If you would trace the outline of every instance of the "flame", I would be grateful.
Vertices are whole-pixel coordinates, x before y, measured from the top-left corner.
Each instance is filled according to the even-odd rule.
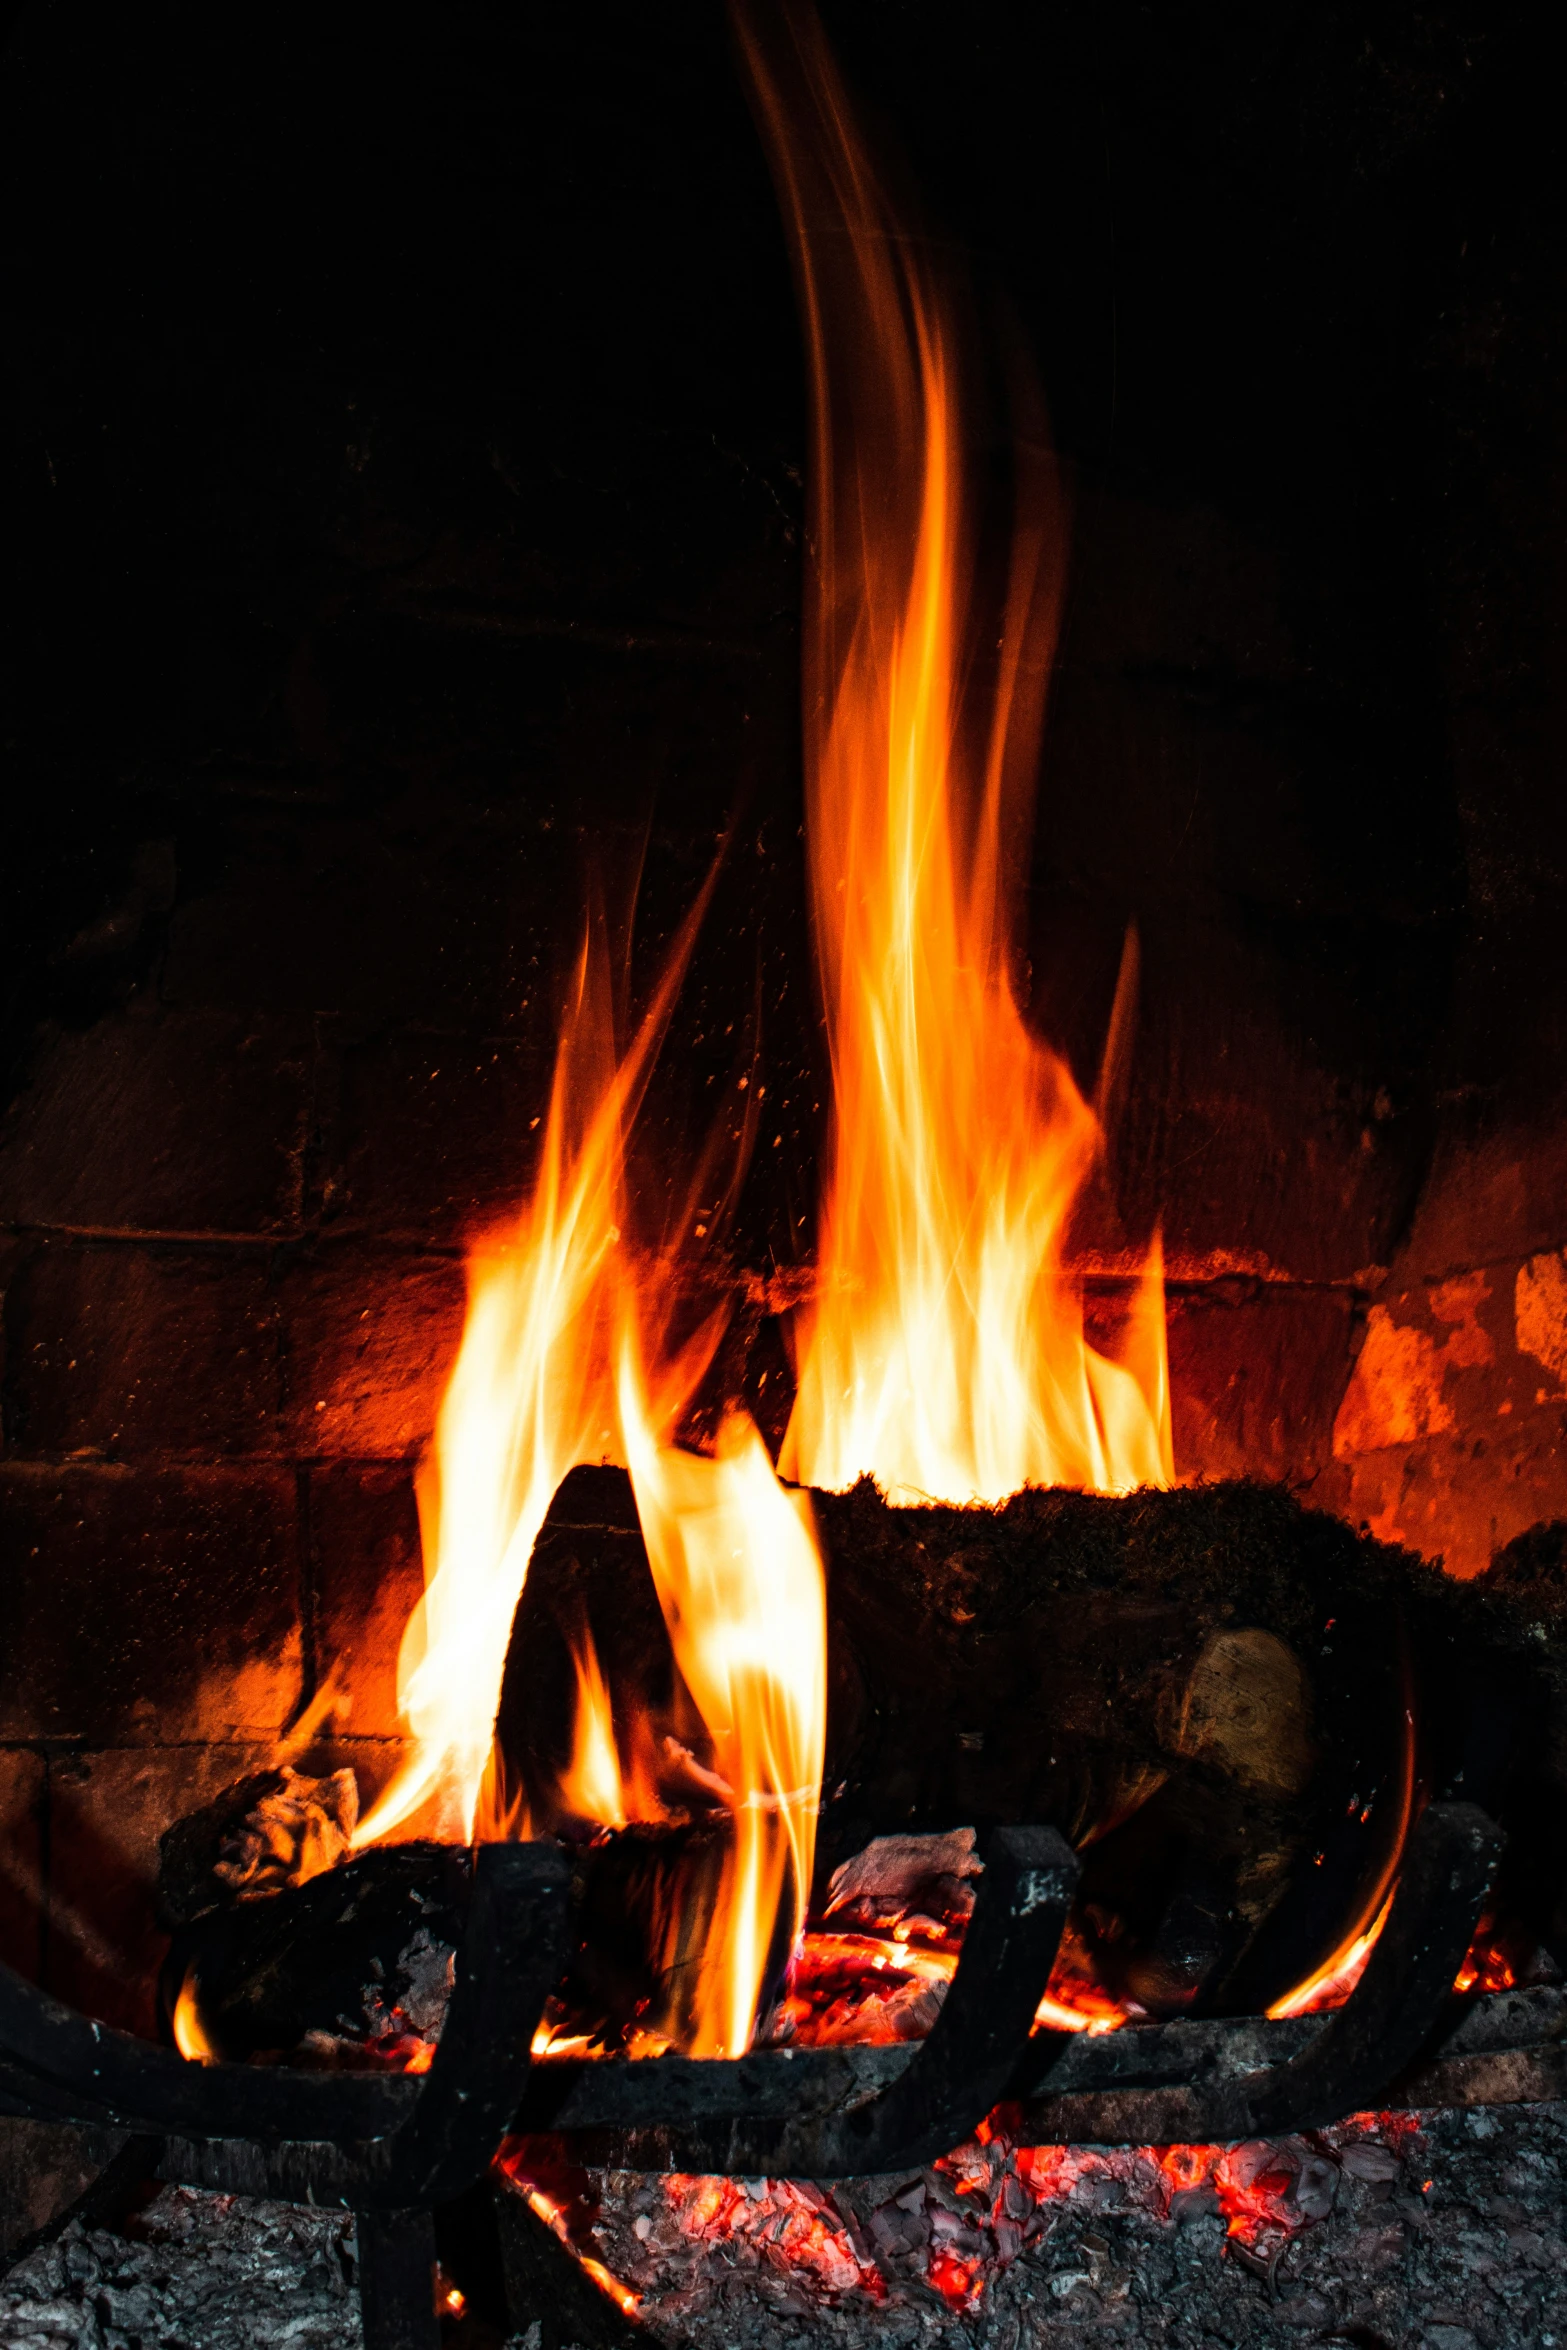
[[[560,1783],[560,1799],[567,1813],[610,1827],[624,1827],[627,1818],[609,1694],[590,1633],[584,1630],[572,1653],[578,1688],[571,1761]]]
[[[807,676],[808,839],[835,1092],[817,1299],[801,1317],[799,1389],[781,1464],[785,1476],[838,1488],[869,1472],[894,1500],[996,1501],[1031,1481],[1121,1491],[1172,1478],[1161,1253],[1155,1236],[1131,1293],[1117,1360],[1091,1348],[1066,1250],[1073,1212],[1104,1149],[1103,1127],[1063,1060],[1028,1030],[1014,984],[1014,897],[1059,600],[1061,528],[1048,463],[1020,442],[1009,582],[999,617],[976,594],[953,318],[865,162],[815,20],[786,13],[778,55],[739,24],[795,232],[816,390],[815,549]],[[719,1325],[671,1353],[668,1300],[625,1243],[625,1143],[706,901],[702,893],[629,1054],[615,1060],[600,955],[587,940],[562,1036],[535,1189],[516,1220],[474,1247],[462,1344],[417,1486],[427,1586],[402,1643],[398,1694],[415,1752],[357,1832],[364,1845],[418,1815],[427,1834],[528,1833],[526,1804],[495,1775],[491,1740],[505,1652],[533,1546],[560,1478],[582,1460],[626,1461],[676,1662],[712,1743],[712,1767],[687,1755],[687,1776],[731,1808],[732,1831],[697,1950],[694,1914],[673,1921],[671,2013],[657,2024],[691,2054],[739,2054],[749,2043],[771,1953],[801,1936],[826,1732],[823,1579],[808,1502],[783,1490],[751,1421],[732,1415],[706,1458],[673,1441]],[[587,1642],[576,1652],[577,1718],[561,1807],[612,1827],[635,1817],[598,1657]],[[1101,1091],[1107,1099],[1129,1029],[1136,954],[1127,953]],[[818,241],[817,214],[848,235]]]
[[[1064,1263],[1070,1217],[1103,1145],[1101,1126],[1062,1059],[1029,1032],[1014,992],[1013,905],[1060,596],[1062,525],[1049,464],[1020,444],[1010,580],[998,636],[974,591],[952,308],[873,175],[815,18],[786,11],[787,35],[763,37],[742,10],[739,29],[793,236],[814,386],[813,546],[806,675],[807,843],[833,1071],[834,1117],[815,1302],[800,1313],[798,1396],[780,1464],[786,1475],[837,1490],[869,1472],[892,1500],[998,1501],[1031,1481],[1119,1491],[1173,1479],[1160,1255],[1155,1243],[1136,1285],[1119,1363],[1087,1345],[1080,1294]]]
[[[566,2206],[562,2201],[532,2186],[524,2185],[521,2190],[528,2205],[574,2256],[585,2273],[625,2316],[632,2318],[640,2307],[640,2296],[618,2278],[601,2262],[584,2252],[573,2239]]]
[[[618,1455],[611,1343],[620,1287],[629,1278],[623,1249],[625,1134],[637,1109],[712,887],[711,875],[679,934],[650,1007],[625,1058],[614,1059],[606,953],[595,923],[585,935],[562,1031],[534,1191],[512,1224],[482,1238],[469,1254],[467,1311],[460,1348],[416,1485],[427,1586],[405,1629],[398,1669],[399,1708],[414,1740],[414,1754],[357,1829],[355,1846],[373,1843],[428,1806],[436,1814],[429,1830],[471,1840],[491,1752],[493,1728],[512,1620],[538,1532],[560,1480],[575,1465]],[[501,1800],[492,1785],[490,1833],[527,1833],[519,1799]]]
[[[668,2035],[695,2054],[740,2054],[748,2044],[782,1904],[789,1903],[789,1946],[799,1935],[810,1881],[825,1732],[825,1602],[809,1504],[782,1491],[755,1425],[739,1414],[724,1423],[712,1459],[678,1450],[671,1439],[723,1328],[718,1315],[674,1347],[667,1266],[652,1266],[625,1247],[625,1140],[705,903],[705,892],[686,925],[631,1052],[615,1062],[601,957],[586,940],[561,1042],[536,1189],[514,1224],[472,1250],[463,1338],[417,1487],[428,1585],[403,1638],[399,1702],[417,1743],[413,1758],[362,1824],[355,1841],[370,1844],[428,1805],[469,1839],[480,1811],[486,1834],[528,1834],[527,1807],[492,1766],[493,1727],[510,1628],[534,1542],[561,1477],[580,1460],[617,1459],[629,1464],[651,1565],[679,1668],[713,1743],[715,1771],[674,1747],[670,1757],[732,1807],[733,1831],[699,1953],[690,1961],[691,1917],[671,1921],[680,1955]],[[632,1783],[623,1775],[608,1688],[585,1627],[574,1656],[578,1696],[572,1758],[557,1792],[563,1813],[609,1826],[665,1816],[649,1767],[649,1724],[634,1724]]]
[[[739,2055],[750,2043],[767,1962],[784,1901],[791,1905],[790,1948],[800,1939],[811,1880],[825,1737],[825,1589],[809,1499],[781,1488],[754,1423],[738,1414],[724,1422],[711,1459],[660,1444],[634,1348],[628,1343],[620,1366],[621,1419],[644,1541],[677,1664],[713,1742],[717,1773],[733,1793],[733,1842],[726,1856],[711,1929],[693,1983],[667,2027],[691,2055]]]
[[[208,2037],[199,2014],[196,1970],[193,1966],[187,1970],[176,2001],[172,2019],[172,2030],[176,2048],[186,2060],[205,2065],[219,2063],[218,2054]]]
[[[1403,1710],[1395,1828],[1384,1860],[1350,1927],[1329,1957],[1306,1979],[1265,2011],[1273,2020],[1342,2006],[1356,1986],[1390,1913],[1415,1807],[1416,1734],[1412,1704],[1406,1692]]]

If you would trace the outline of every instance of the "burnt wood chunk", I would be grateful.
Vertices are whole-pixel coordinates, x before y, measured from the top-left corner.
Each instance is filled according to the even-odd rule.
[[[324,1778],[308,1778],[288,1766],[248,1776],[222,1792],[211,1804],[175,1823],[160,1839],[159,1908],[164,1924],[178,1928],[226,1901],[255,1897],[303,1883],[348,1859],[358,1815],[357,1785],[352,1770],[340,1769]]]
[[[219,2056],[236,2061],[294,2057],[313,2034],[323,2042],[321,2062],[338,2036],[372,2038],[379,2007],[390,2009],[406,1976],[410,1951],[450,1954],[462,1941],[471,1895],[471,1860],[466,1849],[412,1843],[374,1848],[302,1884],[207,1910],[174,1937],[162,1975],[161,2006],[166,2020],[188,1975],[195,1983],[203,2029]]]

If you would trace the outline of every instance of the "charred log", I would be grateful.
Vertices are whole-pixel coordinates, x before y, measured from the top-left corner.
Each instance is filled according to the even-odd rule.
[[[305,1883],[207,1908],[175,1934],[159,1987],[166,2030],[184,1984],[195,1990],[203,2035],[220,2059],[355,2068],[384,2064],[399,2071],[440,2038],[470,1897],[470,1854],[459,1848],[411,1842],[374,1849]],[[713,1914],[727,1844],[722,1826],[701,1822],[604,1834],[574,1852],[572,1961],[550,2007],[553,2020],[569,2019],[572,2034],[614,2049],[639,2022],[678,2037]],[[252,1782],[243,1782],[220,1803],[241,1800]]]
[[[1547,1940],[1562,1867],[1557,1820],[1567,1779],[1566,1700],[1547,1672],[1538,1608],[1500,1573],[1468,1587],[1269,1488],[1239,1485],[1105,1497],[1031,1490],[994,1509],[889,1509],[867,1481],[850,1493],[814,1497],[829,1586],[829,1717],[817,1885],[875,1834],[1045,1820],[1085,1854],[1074,1932],[1109,1985],[1159,2013],[1264,2007],[1324,1961],[1388,1875],[1414,1803],[1435,1795],[1482,1802],[1512,1835],[1504,1895]],[[575,1651],[592,1636],[624,1741],[649,1717],[699,1748],[700,1736],[665,1634],[625,1477],[602,1469],[568,1478],[541,1536],[514,1627],[497,1724],[497,1749],[541,1826],[560,1824],[557,1791],[572,1739]]]
[[[350,2053],[366,2061],[375,2044],[437,2038],[467,1911],[472,1873],[468,1851],[430,1843],[377,1848],[296,1886],[207,1909],[174,1936],[159,1988],[166,2028],[186,1981],[196,1990],[203,2032],[217,2055],[231,2062],[270,2058],[329,2064]]]

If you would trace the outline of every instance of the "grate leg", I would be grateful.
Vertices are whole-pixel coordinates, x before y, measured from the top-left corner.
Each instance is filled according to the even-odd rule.
[[[433,2269],[436,2255],[432,2214],[421,2209],[360,2211],[357,2216],[359,2285],[365,2350],[439,2350],[440,2330],[434,2307]]]

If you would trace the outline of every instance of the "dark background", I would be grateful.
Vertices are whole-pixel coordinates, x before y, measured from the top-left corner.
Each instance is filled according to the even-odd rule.
[[[545,639],[660,626],[788,667],[802,442],[800,359],[776,210],[728,51],[721,9],[105,12],[24,8],[2,83],[9,563],[5,956],[8,1065],[24,1070],[38,1015],[89,1019],[165,949],[168,920],[245,856],[255,792],[366,820],[385,838],[414,796],[511,837],[524,807],[561,829],[638,823],[709,836],[748,792],[797,913],[790,747],[705,771],[607,708],[592,773],[546,772]],[[1555,1099],[1562,1059],[1558,90],[1525,11],[837,5],[828,22],[869,116],[921,190],[931,220],[1016,309],[1079,487],[1074,593],[1038,839],[1032,940],[1041,1018],[1087,1074],[1127,917],[1141,921],[1148,958],[1143,1065],[1126,1173],[1139,1222],[1159,1203],[1198,1248],[1227,1245],[1337,1273],[1384,1257],[1407,1221],[1441,1105],[1462,1101],[1483,1122]],[[1208,1096],[1245,1080],[1295,1096],[1294,1116],[1357,1137],[1369,1117],[1378,1164],[1308,1200],[1281,1164],[1259,1170],[1279,1226],[1240,1236],[1222,1172],[1186,1207],[1178,1168],[1226,1155]],[[302,950],[277,909],[252,944],[281,961]],[[1210,1007],[1254,1069],[1215,1071]],[[1287,1145],[1290,1105],[1261,1104],[1272,1146]],[[311,855],[322,830],[295,827],[278,854]]]
[[[648,1118],[642,1208],[658,1227],[678,1153],[745,1072],[768,1091],[728,1263],[768,1278],[809,1249],[824,1089],[804,906],[796,704],[805,391],[782,230],[717,5],[92,11],[60,1],[15,10],[0,69],[5,854],[0,867],[0,1280],[5,1288],[0,1493],[0,1810],[17,1825],[12,1884],[54,1886],[41,1928],[57,1989],[103,2003],[145,1930],[145,1874],[156,1828],[245,1764],[336,1663],[354,1681],[360,1766],[396,1739],[391,1659],[419,1575],[408,1485],[460,1324],[463,1234],[523,1189],[591,860],[621,925],[638,875],[634,994],[733,823],[732,845]],[[1010,316],[1032,354],[1074,487],[1072,569],[1028,895],[1031,1014],[1092,1082],[1128,920],[1143,939],[1142,1015],[1114,1179],[1125,1234],[1166,1229],[1179,1468],[1271,1475],[1469,1572],[1521,1526],[1567,1511],[1562,1385],[1567,1378],[1567,883],[1560,83],[1523,8],[828,3],[826,21],[866,115],[994,320]],[[1563,1300],[1560,1343],[1514,1321],[1527,1268],[1534,1297]],[[753,1381],[783,1358],[752,1283]]]

